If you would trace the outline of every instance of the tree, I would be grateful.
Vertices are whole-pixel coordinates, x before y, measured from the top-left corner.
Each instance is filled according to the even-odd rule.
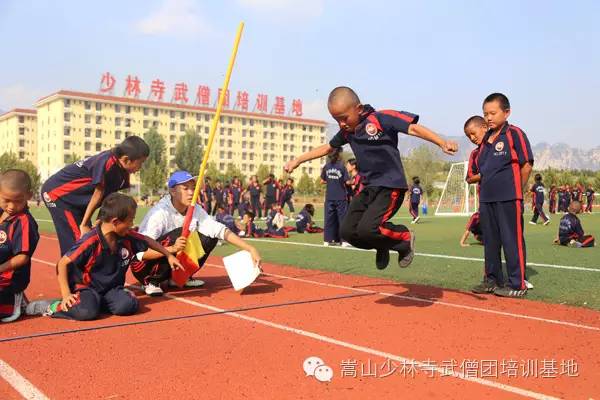
[[[315,178],[314,183],[313,190],[315,195],[323,195],[325,190],[325,186],[324,185],[321,181],[321,177],[319,176]]]
[[[314,185],[312,180],[306,172],[304,172],[301,177],[299,181],[297,186],[297,190],[299,194],[303,194],[305,195],[314,193]]]
[[[155,128],[152,128],[144,134],[144,139],[150,148],[150,152],[148,158],[144,163],[141,170],[141,175],[142,189],[144,193],[154,194],[160,189],[164,187],[166,180],[168,171],[167,168],[167,161],[165,156],[166,150],[165,141]]]
[[[65,165],[72,164],[82,159],[83,158],[79,157],[76,153],[70,153],[72,154],[67,154],[64,160],[65,160]]]
[[[190,172],[194,175],[198,172],[201,164],[203,155],[202,142],[200,135],[192,129],[188,129],[183,136],[180,137],[177,142],[174,161],[178,169]]]
[[[237,176],[240,180],[241,182],[245,182],[245,177],[238,166],[232,163],[229,163],[226,170],[225,175],[225,181],[230,181],[231,183],[232,178]]]
[[[258,168],[256,175],[257,175],[259,183],[260,182],[261,183],[267,178],[268,178],[271,173],[271,171],[269,167],[263,164],[261,164]]]
[[[405,163],[407,174],[408,183],[411,184],[413,176],[419,176],[423,188],[428,198],[432,196],[434,192],[433,180],[437,172],[443,168],[443,165],[434,149],[427,145],[421,145],[413,151]]]
[[[205,175],[205,177],[210,177],[213,183],[217,180],[222,180],[223,176],[219,171],[215,163],[213,162],[209,162],[206,168]]]
[[[28,173],[32,181],[32,192],[35,194],[39,192],[41,181],[41,177],[38,171],[36,166],[29,160],[19,160],[15,154],[11,152],[7,153],[3,153],[0,157],[0,173],[1,173],[9,169],[19,169],[23,170]]]

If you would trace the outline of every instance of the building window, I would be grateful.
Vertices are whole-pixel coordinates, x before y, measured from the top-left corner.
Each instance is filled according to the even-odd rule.
[[[102,109],[102,104],[100,103],[96,103],[96,111],[101,111]]]
[[[233,142],[232,140],[228,140],[227,143],[227,147],[230,148],[232,147]]]
[[[224,147],[225,144],[225,140],[224,139],[220,139],[219,141],[219,145],[222,147]]]
[[[169,139],[171,144],[175,144],[176,142],[176,136],[174,135],[170,135]]]
[[[20,151],[19,154],[19,159],[23,160],[24,158],[25,160],[25,153],[24,151]]]
[[[90,124],[91,122],[91,115],[87,115],[87,113],[84,118],[84,122],[87,124]]]
[[[231,160],[232,158],[232,153],[230,150],[227,154],[227,159]]]
[[[270,161],[273,162],[275,158],[275,156],[276,155],[272,154],[270,156]]]
[[[85,137],[91,137],[91,128],[85,128],[84,132]]]
[[[267,150],[268,146],[268,144],[267,143],[263,143],[263,150]]]
[[[273,143],[271,143],[270,147],[271,151],[274,151],[275,149],[275,144]]]
[[[263,127],[266,128],[268,127],[268,121],[264,120],[263,121]]]
[[[25,133],[25,128],[23,127],[19,127],[19,135],[24,135]]]
[[[121,132],[120,130],[116,130],[115,133],[115,138],[116,140],[120,140],[121,138]]]
[[[247,135],[247,130],[245,129],[243,130],[242,131],[242,137],[246,137]]]
[[[303,125],[302,128],[303,131],[306,131],[307,128],[306,125]]]
[[[275,139],[275,132],[271,132],[270,135],[270,139],[273,140]]]
[[[70,150],[71,148],[71,142],[67,140],[65,140],[63,146],[64,150]]]
[[[95,122],[97,123],[95,124],[101,124],[102,122],[102,116],[96,116]]]
[[[252,139],[255,135],[255,131],[254,130],[250,130],[249,134]]]
[[[242,164],[242,171],[245,171],[243,172],[247,171],[247,164]]]
[[[283,123],[283,129],[286,130],[288,129],[288,124],[287,123]]]
[[[197,121],[201,121],[201,115],[200,113],[196,113],[196,119]]]
[[[283,151],[287,151],[288,150],[288,146],[289,145],[285,144],[283,146]]]
[[[149,114],[149,109],[145,107],[143,109],[144,116],[148,116]]]
[[[144,120],[143,122],[143,126],[144,128],[148,128],[149,124],[149,121],[148,120]]]
[[[233,118],[232,117],[228,117],[228,123],[231,124],[233,123]]]
[[[291,141],[295,141],[296,140],[296,136],[295,134],[291,134],[290,139]]]
[[[273,128],[275,127],[275,125],[274,121],[270,121],[270,127]]]
[[[293,152],[295,151],[295,146],[294,145],[290,145],[290,151]]]
[[[116,104],[115,107],[115,111],[116,113],[120,113],[121,111],[121,106],[118,104]]]
[[[102,130],[100,129],[96,129],[95,137],[99,139],[100,138],[102,138]]]
[[[313,168],[311,167],[309,167],[308,171],[309,175],[312,175],[313,173]]]
[[[293,130],[295,129],[295,124],[291,123],[293,124],[290,124],[290,129]]]
[[[254,126],[254,120],[253,119],[249,119],[249,124],[250,126]]]
[[[246,141],[242,141],[242,149],[246,149]]]
[[[287,141],[288,139],[288,134],[286,133],[284,133],[283,138],[284,141]]]
[[[176,127],[176,124],[173,122],[171,122],[170,125],[170,129],[171,131],[175,131]]]
[[[180,112],[180,119],[185,119],[185,112]]]
[[[208,134],[209,132],[209,127],[205,127],[204,132],[205,130],[205,134]]]
[[[219,166],[219,170],[222,172],[224,172],[225,168],[225,163],[220,163]]]
[[[91,151],[91,143],[89,142],[85,142],[84,145],[84,150],[87,151]]]
[[[89,101],[84,101],[84,104],[85,110],[91,110],[91,102]]]
[[[283,156],[283,161],[286,162],[288,161],[288,156],[286,155]]]
[[[254,171],[254,164],[250,164],[249,167],[249,171],[252,172]]]
[[[224,159],[225,157],[225,153],[224,151],[220,151],[219,155],[220,159]]]
[[[121,119],[120,117],[116,117],[115,120],[115,124],[116,126],[120,126],[121,124]],[[86,117],[88,117],[87,114]]]
[[[244,152],[242,154],[242,160],[246,160],[247,158],[247,154],[248,153]]]
[[[247,123],[247,122],[246,118],[242,118],[242,125],[244,125],[244,127]]]
[[[169,114],[170,118],[175,118],[175,111],[171,110]]]
[[[232,136],[232,128],[228,128],[228,136]]]
[[[173,147],[171,148],[170,148],[169,152],[171,156],[174,156],[175,154],[175,150],[177,150]]]
[[[25,141],[24,139],[20,139],[19,142],[19,147],[24,147],[25,145]]]
[[[254,149],[254,147],[255,143],[253,142],[251,142],[249,143],[250,149]]]
[[[205,121],[209,121],[210,120],[210,116],[208,114],[204,114],[204,117]]]
[[[70,136],[71,128],[69,127],[64,127],[64,135],[66,136]]]
[[[263,139],[267,139],[268,137],[268,132],[263,132]]]
[[[100,143],[96,143],[95,147],[96,151],[101,151],[102,149],[102,144]]]
[[[70,113],[66,112],[65,114],[64,112],[64,121],[66,122],[70,122]],[[20,118],[22,118],[21,116]]]
[[[159,113],[159,110],[157,109],[153,109],[153,113],[154,117],[158,117]]]
[[[131,119],[127,118],[126,120],[125,118],[125,127],[131,127]]]
[[[125,106],[125,112],[126,114],[130,114],[131,112],[131,106],[127,106],[129,105]]]
[[[158,121],[153,121],[152,123],[152,127],[155,128],[159,127],[158,126]]]
[[[70,99],[64,99],[63,104],[64,102],[64,107],[67,108],[69,108],[71,103]]]
[[[180,132],[185,132],[186,126],[185,124],[180,124]]]

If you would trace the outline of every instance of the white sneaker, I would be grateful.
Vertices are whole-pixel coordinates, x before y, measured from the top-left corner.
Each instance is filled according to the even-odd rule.
[[[534,287],[535,286],[528,281],[526,280],[524,281],[527,289],[533,289]]]
[[[419,219],[420,221],[420,216],[417,216],[414,220],[415,225],[417,222],[418,224]]]
[[[341,245],[343,247],[352,247],[352,245],[350,243],[343,241]]]
[[[323,246],[330,246],[330,243],[325,241],[324,243],[323,241]]]
[[[532,221],[529,221],[529,224],[533,225],[537,225],[537,223]]]
[[[411,222],[411,224],[415,224],[415,220],[413,220],[415,219],[411,220],[410,224]]]
[[[148,296],[155,297],[162,296],[164,292],[163,291],[160,286],[157,286],[151,283],[148,284],[143,286],[144,290],[144,291]]]
[[[39,300],[30,302],[27,306],[25,311],[26,315],[30,316],[41,315],[47,316],[52,314],[49,308],[51,304],[59,299],[54,299],[52,300]]]
[[[14,304],[13,311],[12,315],[6,317],[0,320],[0,321],[4,323],[9,322],[13,322],[15,321],[20,317],[23,310],[23,303],[24,299],[23,292],[19,292],[19,293],[14,294]]]
[[[185,283],[183,287],[186,288],[192,288],[204,286],[205,282],[199,279],[195,278],[189,278]],[[169,285],[173,287],[177,287],[176,283],[174,281],[170,280],[169,281]]]
[[[546,222],[545,221],[543,225],[546,226],[550,223],[550,219],[549,218]]]

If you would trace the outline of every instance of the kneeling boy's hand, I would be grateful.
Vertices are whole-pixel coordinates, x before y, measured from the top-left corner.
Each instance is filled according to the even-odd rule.
[[[450,155],[454,155],[457,152],[458,148],[458,144],[454,141],[449,141],[447,140],[440,146],[443,152]]]
[[[253,247],[249,250],[254,264],[260,268],[261,261],[261,257],[257,249]]]
[[[72,307],[77,303],[78,299],[78,295],[76,294],[69,293],[69,295],[63,298],[61,302],[61,307],[63,311],[68,311],[68,309]]]
[[[172,270],[184,270],[184,268],[183,266],[175,256],[171,255],[170,255],[167,260]]]

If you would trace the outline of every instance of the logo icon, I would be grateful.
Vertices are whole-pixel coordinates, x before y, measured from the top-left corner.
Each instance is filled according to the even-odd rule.
[[[495,146],[495,150],[498,152],[501,152],[504,148],[504,142],[500,141],[502,142],[498,142]]]
[[[373,136],[377,134],[378,132],[377,127],[372,123],[368,123],[365,128],[366,132],[369,136]]]
[[[333,375],[333,369],[325,364],[325,363],[320,357],[312,356],[305,359],[303,363],[303,369],[307,377],[308,376],[313,376],[320,382],[331,382]]]
[[[7,240],[7,235],[5,231],[0,231],[0,244],[4,244]]]
[[[129,253],[128,249],[124,248],[121,248],[120,253],[121,256],[123,260],[127,259],[129,257]]]
[[[52,200],[47,192],[43,192],[43,195],[42,195],[45,202],[49,203],[53,201]]]

